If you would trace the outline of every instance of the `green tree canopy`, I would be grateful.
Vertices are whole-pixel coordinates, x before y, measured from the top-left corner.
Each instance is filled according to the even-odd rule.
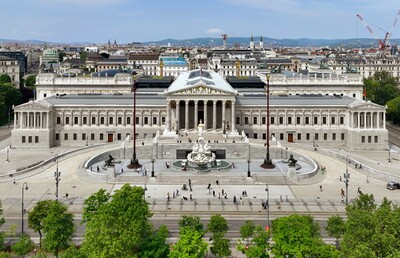
[[[7,74],[1,74],[0,77],[0,85],[8,83],[11,83],[12,82],[11,77]]]
[[[327,222],[327,226],[325,228],[329,235],[329,236],[334,237],[336,238],[336,242],[337,250],[339,247],[339,240],[345,232],[345,223],[343,219],[339,215],[335,215],[331,217],[330,217]]]
[[[397,97],[387,102],[387,114],[389,119],[395,124],[400,125],[400,96]]]
[[[64,204],[57,201],[52,201],[47,212],[47,216],[43,218],[42,222],[43,226],[43,231],[45,235],[43,242],[43,247],[47,250],[51,252],[57,257],[59,252],[66,249],[71,246],[72,236],[75,231],[74,218],[73,214],[68,212],[68,207]]]
[[[361,194],[355,201],[346,207],[347,220],[345,224],[346,228],[341,245],[342,254],[346,257],[397,257],[400,249],[400,208],[387,199],[385,197],[379,207],[375,204],[373,195]]]
[[[111,197],[110,193],[106,192],[106,190],[104,189],[100,189],[99,191],[91,195],[89,198],[85,199],[84,203],[83,212],[83,216],[82,223],[89,222],[92,218],[97,212],[101,206],[107,204]]]
[[[232,253],[229,247],[229,240],[224,238],[225,233],[227,232],[229,228],[227,222],[225,218],[219,214],[218,214],[211,216],[209,224],[207,226],[207,231],[212,233],[213,234],[212,239],[212,245],[210,248],[211,252],[218,257],[223,257],[228,256]]]
[[[373,77],[368,78],[364,80],[364,84],[366,88],[367,95],[367,99],[371,100],[373,102],[381,105],[385,105],[388,101],[393,99],[400,95],[400,90],[398,87],[398,80],[385,71],[380,72],[376,72]]]
[[[11,110],[10,109],[13,105],[17,105],[21,103],[22,96],[20,92],[20,91],[10,84],[6,84],[2,85],[0,83],[0,121],[5,121],[8,117]]]
[[[204,236],[204,225],[200,222],[200,218],[198,216],[184,215],[183,215],[180,220],[179,223],[180,229],[187,227],[191,228],[192,230],[197,231],[203,234]]]
[[[33,89],[36,83],[36,75],[31,75],[29,76],[25,79],[25,83],[26,87],[31,88],[29,89]]]
[[[0,232],[0,251],[4,249],[4,239],[5,237],[4,232]],[[2,217],[3,211],[1,201],[0,199],[0,227],[5,223],[5,219]]]
[[[22,235],[18,242],[11,246],[12,251],[16,254],[16,255],[21,256],[25,255],[35,249],[35,245],[34,243],[28,235],[24,234],[25,235]]]
[[[272,232],[273,240],[275,243],[272,249],[272,253],[277,257],[335,257],[338,255],[333,247],[326,244],[321,240],[321,238],[318,225],[311,216],[307,216],[295,214],[286,217],[282,217],[272,221]]]
[[[203,240],[203,232],[197,230],[193,230],[193,228],[189,226],[184,226],[186,227],[181,228],[179,240],[174,246],[173,244],[172,250],[169,254],[168,258],[204,258],[206,253],[208,244]]]
[[[211,216],[209,224],[207,226],[207,231],[210,232],[214,235],[225,235],[225,234],[229,229],[228,224],[225,218],[219,214],[218,214]]]
[[[143,250],[141,254],[141,258],[149,258],[158,257],[162,258],[164,257],[168,257],[169,251],[169,246],[166,242],[168,235],[168,228],[164,225],[162,225],[157,231],[153,233],[149,240],[145,243]]]
[[[43,221],[46,216],[47,218],[48,211],[50,207],[50,205],[55,201],[51,200],[45,200],[37,202],[33,209],[28,213],[28,223],[29,227],[33,229],[34,231],[39,233],[39,243],[41,249],[42,238],[43,222]]]
[[[152,237],[152,225],[149,220],[152,215],[149,209],[148,204],[144,198],[144,190],[142,187],[132,186],[125,184],[111,196],[107,203],[99,205],[97,211],[92,214],[91,218],[87,221],[85,238],[82,245],[82,250],[85,255],[89,257],[102,257],[106,258],[113,257],[140,257],[146,243]],[[104,197],[104,193],[99,195]]]

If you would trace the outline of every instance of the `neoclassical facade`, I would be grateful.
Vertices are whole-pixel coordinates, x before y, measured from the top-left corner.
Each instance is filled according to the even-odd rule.
[[[12,148],[50,148],[54,146],[83,146],[88,144],[121,141],[133,133],[133,123],[136,124],[137,139],[154,138],[159,131],[160,138],[173,138],[180,135],[195,133],[199,123],[204,124],[205,133],[218,135],[226,139],[239,139],[244,134],[251,140],[262,141],[266,139],[266,97],[264,89],[249,89],[238,92],[218,74],[212,71],[195,70],[183,73],[165,90],[138,91],[136,95],[136,120],[133,111],[133,94],[78,94],[56,95],[23,104],[14,108],[15,122],[12,134]],[[346,96],[317,94],[309,95],[294,95],[280,94],[270,96],[270,136],[283,143],[292,142],[356,150],[383,149],[387,147],[388,132],[385,127],[385,107],[366,101]]]

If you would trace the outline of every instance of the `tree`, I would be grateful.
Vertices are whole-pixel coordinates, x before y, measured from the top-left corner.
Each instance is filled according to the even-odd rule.
[[[371,101],[380,105],[384,105],[390,100],[395,98],[400,95],[400,90],[397,85],[398,85],[398,80],[385,71],[376,72],[373,77],[368,78],[363,80],[366,88],[367,98]]]
[[[16,254],[16,255],[21,256],[25,255],[30,252],[35,248],[35,244],[34,243],[28,235],[24,234],[25,235],[22,235],[18,242],[11,246],[12,251]]]
[[[3,84],[10,83],[12,82],[11,77],[7,74],[1,74],[0,77],[0,85]]]
[[[213,215],[210,220],[210,222],[207,226],[207,231],[211,232],[213,234],[212,239],[213,240],[212,245],[210,248],[212,253],[218,257],[230,256],[231,252],[231,251],[229,247],[229,240],[224,238],[225,233],[227,232],[229,228],[226,219],[219,214],[215,215]]]
[[[201,231],[193,230],[193,228],[189,226],[184,226],[186,227],[181,228],[179,240],[172,248],[172,251],[170,252],[168,257],[173,258],[185,258],[189,257],[194,258],[203,258],[207,250],[207,243],[203,239],[203,235]]]
[[[249,244],[250,238],[254,235],[255,227],[256,229],[254,222],[250,220],[247,220],[245,223],[245,225],[241,226],[240,230],[240,234],[242,239],[246,239],[247,240],[247,244]]]
[[[0,83],[0,121],[5,121],[8,116],[10,115],[12,106],[21,103],[21,100],[22,96],[20,92],[20,91],[10,84],[6,84],[2,85]]]
[[[40,201],[36,203],[35,207],[28,214],[28,223],[29,227],[33,229],[34,231],[39,233],[39,246],[41,249],[42,239],[43,221],[46,216],[47,218],[48,211],[50,207],[50,205],[55,201],[51,200],[43,200],[45,201]]]
[[[46,217],[42,220],[43,228],[43,232],[45,233],[45,237],[43,240],[43,247],[47,250],[51,252],[57,257],[59,252],[66,249],[70,246],[72,240],[72,236],[75,231],[74,218],[73,214],[68,212],[68,207],[65,205],[57,201],[54,201],[50,203],[48,212]]]
[[[342,246],[341,250],[344,257],[397,257],[400,249],[400,229],[399,225],[400,217],[400,208],[387,199],[385,197],[379,207],[375,204],[373,195],[361,194],[354,202],[346,207],[347,220],[346,223],[346,231],[343,236]]]
[[[64,51],[59,51],[58,55],[59,61],[60,63],[64,61],[64,56],[65,58],[66,54]]]
[[[270,236],[270,232],[265,230],[260,226],[256,226],[255,228],[254,235],[253,239],[251,240],[251,244],[245,251],[246,257],[253,258],[265,258],[269,257],[270,246],[269,241]]]
[[[204,236],[204,225],[200,222],[200,218],[197,216],[193,216],[183,215],[180,220],[179,223],[180,229],[187,227],[191,228],[193,231],[197,231],[203,234]]]
[[[27,77],[25,81],[26,88],[27,87],[31,89],[33,89],[36,87],[34,87],[36,83],[36,75],[31,75]]]
[[[92,218],[97,212],[102,205],[107,204],[111,197],[110,193],[107,193],[105,189],[100,189],[99,191],[93,194],[88,198],[84,201],[83,215],[82,222],[83,223],[90,221]]]
[[[0,232],[0,251],[4,249],[4,241],[5,237],[4,232]],[[5,223],[5,219],[2,217],[3,211],[1,201],[0,199],[0,227]]]
[[[132,186],[125,184],[122,188],[116,191],[106,203],[99,205],[97,211],[93,213],[91,218],[87,221],[85,238],[82,245],[82,250],[85,255],[89,257],[140,257],[146,244],[150,239],[152,235],[152,225],[149,220],[152,215],[149,209],[148,204],[144,198],[144,190],[142,187]],[[84,204],[86,209],[88,204]]]
[[[78,249],[73,245],[71,245],[71,246],[60,254],[60,258],[86,258],[86,256]]]
[[[337,238],[336,239],[336,248],[339,249],[339,240],[345,232],[346,231],[345,227],[345,223],[343,219],[338,215],[334,215],[329,218],[327,222],[327,226],[325,228],[328,233],[329,236]]]
[[[389,119],[395,124],[400,125],[400,96],[398,96],[398,97],[391,100],[386,103],[387,105],[387,114]]]
[[[272,253],[277,257],[337,257],[338,253],[333,247],[326,244],[321,240],[318,224],[314,222],[314,219],[310,216],[294,214],[286,217],[282,217],[272,221],[272,232],[273,240],[275,243],[272,249]]]
[[[169,251],[169,246],[166,242],[168,235],[168,228],[164,225],[163,225],[154,233],[153,233],[149,240],[145,243],[143,253],[142,251],[141,257],[143,258],[147,258],[160,257],[158,258],[168,257]]]

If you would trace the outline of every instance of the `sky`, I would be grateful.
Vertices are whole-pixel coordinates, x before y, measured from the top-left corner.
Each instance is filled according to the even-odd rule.
[[[374,38],[355,15],[360,14],[367,22],[373,30],[378,38],[383,38],[386,31],[392,32],[392,38],[400,38],[400,24],[393,28],[393,24],[400,7],[400,0],[0,0],[0,38],[23,40],[37,39],[52,42],[83,42],[106,43],[109,39],[118,43],[141,42],[155,41],[170,38],[177,39],[184,39],[212,37],[216,38],[225,32],[230,37],[257,37],[261,36],[279,39],[296,39],[300,38],[325,39]]]

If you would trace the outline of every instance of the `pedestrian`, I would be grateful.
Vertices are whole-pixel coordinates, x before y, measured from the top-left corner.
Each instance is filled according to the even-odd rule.
[[[322,193],[323,190],[322,185],[320,185],[320,190]]]
[[[243,199],[244,198],[240,197],[240,205],[244,204],[243,203]]]
[[[222,195],[224,195],[224,189],[222,189]]]
[[[192,193],[192,186],[190,184],[189,189]]]
[[[243,196],[247,197],[247,190],[244,190],[244,194],[246,194]]]
[[[207,189],[210,190],[211,188],[211,184],[209,182]]]
[[[356,162],[355,164],[355,169],[359,168],[358,167],[358,164]]]
[[[219,185],[219,180],[216,180],[216,185]]]
[[[190,187],[191,185],[191,179],[188,179],[188,183]]]
[[[345,193],[343,189],[341,189],[341,196],[344,197],[345,195]]]
[[[219,191],[218,194],[218,199],[221,199],[221,195]]]
[[[232,167],[235,168],[235,164],[233,163],[232,162]]]
[[[362,194],[361,189],[359,186],[357,192],[358,194]]]
[[[14,178],[13,183],[15,186],[16,184],[16,180]]]
[[[67,192],[65,196],[66,196],[67,199],[69,196],[69,194]]]
[[[120,173],[123,173],[124,172],[122,167],[120,170]]]
[[[193,200],[192,195],[191,193],[190,195],[190,201],[192,201]]]
[[[97,172],[100,172],[99,166],[97,166]]]
[[[340,182],[342,182],[342,177],[340,175],[339,178]]]
[[[341,200],[341,202],[344,203],[344,197],[342,195]]]
[[[225,193],[224,198],[227,199],[228,199],[227,194],[228,193]]]
[[[362,164],[359,164],[359,169],[362,169]]]
[[[233,203],[236,204],[236,196],[234,196],[233,199]]]
[[[180,195],[179,194],[179,190],[177,188],[176,190],[176,196]]]
[[[213,192],[213,197],[217,196],[216,195],[216,194],[215,190],[211,191]]]
[[[167,199],[169,202],[170,198],[170,194],[171,193],[167,192]]]

